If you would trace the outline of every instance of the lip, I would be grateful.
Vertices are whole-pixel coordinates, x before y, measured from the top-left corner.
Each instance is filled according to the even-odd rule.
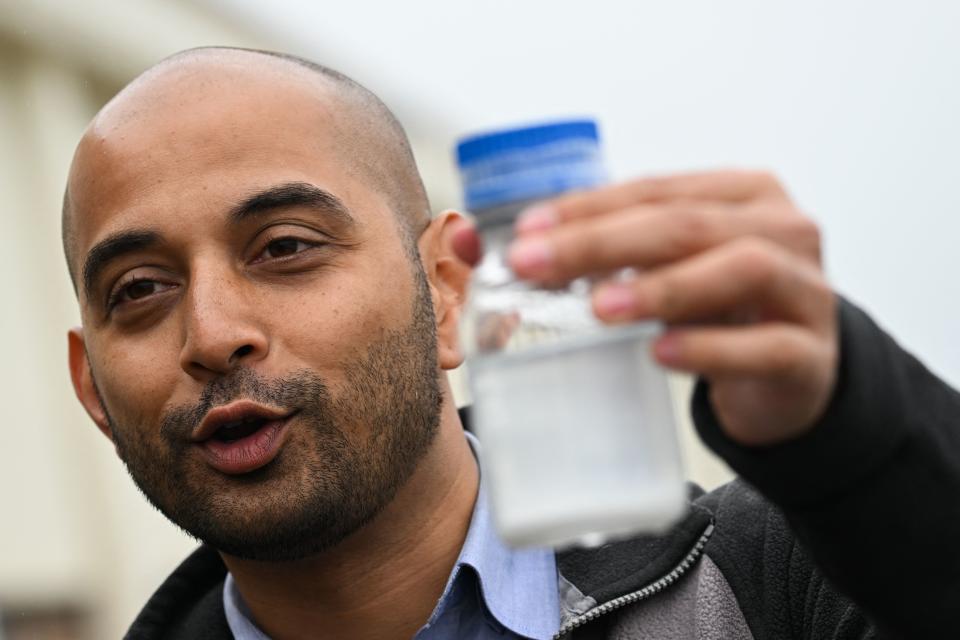
[[[280,412],[249,401],[239,401],[210,411],[195,431],[192,438],[204,458],[209,465],[220,472],[231,475],[249,473],[270,463],[279,453],[285,440],[286,428],[296,411],[288,412]],[[212,437],[220,427],[230,422],[251,418],[263,419],[264,423],[257,431],[242,438],[228,442],[221,441]]]

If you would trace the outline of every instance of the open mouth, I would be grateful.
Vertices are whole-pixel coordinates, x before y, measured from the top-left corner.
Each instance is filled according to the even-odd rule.
[[[277,411],[249,401],[238,401],[228,405],[211,410],[194,433],[192,439],[209,465],[220,472],[228,474],[243,474],[260,468],[270,463],[278,454],[285,440],[286,427],[297,411]]]
[[[219,427],[213,434],[211,438],[224,443],[231,443],[245,438],[257,432],[270,422],[268,419],[259,417],[251,417],[227,423]]]

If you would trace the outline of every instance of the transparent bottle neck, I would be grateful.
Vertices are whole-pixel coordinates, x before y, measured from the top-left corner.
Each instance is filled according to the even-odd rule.
[[[514,224],[520,212],[538,200],[529,199],[521,201],[507,203],[479,210],[473,212],[478,231],[482,239],[485,253],[490,252],[502,253],[513,239]]]
[[[514,281],[515,277],[507,262],[508,248],[514,237],[514,224],[518,215],[530,202],[506,203],[505,204],[481,210],[475,211],[474,215],[483,250],[483,258],[474,271],[474,283],[494,286],[501,286]]]

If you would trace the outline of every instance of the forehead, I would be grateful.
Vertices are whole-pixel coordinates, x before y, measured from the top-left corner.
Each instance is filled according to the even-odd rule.
[[[197,215],[199,210],[222,211],[250,191],[277,182],[309,182],[332,191],[349,204],[371,192],[351,169],[351,158],[360,152],[352,135],[352,111],[360,107],[344,97],[344,90],[318,74],[288,62],[245,53],[226,55],[212,54],[153,70],[126,88],[98,114],[79,144],[69,178],[74,253],[81,253],[102,235],[134,218],[154,220],[164,216]]]

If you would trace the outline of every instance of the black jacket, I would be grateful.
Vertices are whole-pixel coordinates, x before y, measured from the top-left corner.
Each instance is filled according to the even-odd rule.
[[[837,390],[825,416],[809,434],[796,441],[762,449],[742,448],[725,438],[707,402],[708,387],[699,383],[693,398],[693,414],[700,436],[744,478],[706,494],[694,488],[687,517],[666,535],[631,539],[595,548],[558,553],[563,633],[573,640],[593,638],[682,640],[928,638],[960,638],[960,403],[960,396],[903,351],[864,314],[844,301],[841,305],[841,366]],[[221,602],[226,569],[214,549],[199,548],[160,587],[137,618],[126,637],[140,639],[231,639]]]

